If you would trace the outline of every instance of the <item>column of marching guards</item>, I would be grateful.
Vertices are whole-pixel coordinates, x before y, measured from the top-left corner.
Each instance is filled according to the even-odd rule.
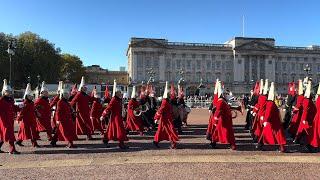
[[[36,142],[40,139],[39,132],[46,132],[48,140],[52,146],[56,147],[58,141],[65,141],[68,148],[76,148],[73,142],[78,139],[78,135],[85,135],[90,141],[94,132],[99,132],[103,143],[108,147],[109,141],[118,141],[120,149],[127,149],[125,142],[129,140],[127,135],[131,132],[137,132],[142,136],[147,132],[155,130],[153,145],[158,148],[161,141],[166,140],[171,142],[170,148],[175,149],[179,140],[178,134],[182,134],[183,123],[187,124],[187,113],[184,101],[184,91],[182,86],[178,86],[178,96],[172,82],[170,90],[167,81],[164,89],[161,104],[157,104],[154,88],[151,84],[143,85],[139,94],[134,86],[128,104],[124,105],[122,94],[115,80],[111,97],[107,87],[102,100],[95,87],[89,96],[83,76],[78,89],[76,84],[70,91],[65,88],[63,82],[59,82],[56,96],[49,102],[48,91],[43,81],[40,92],[40,97],[33,101],[33,94],[30,83],[26,86],[23,105],[19,106],[15,105],[10,85],[4,80],[0,101],[0,149],[6,141],[9,145],[9,154],[21,154],[16,150],[15,145],[24,146],[23,141],[31,140],[32,146],[37,148],[41,146]],[[279,152],[286,152],[286,143],[291,139],[296,143],[300,144],[309,152],[316,152],[320,142],[320,100],[318,96],[320,92],[320,87],[318,87],[315,105],[313,101],[312,82],[307,77],[303,82],[299,79],[297,91],[294,82],[289,83],[289,89],[287,101],[285,107],[285,117],[281,119],[276,97],[275,84],[266,80],[257,81],[251,92],[251,96],[247,106],[246,129],[250,130],[253,140],[256,145],[257,150],[262,150],[265,145],[279,145]],[[206,136],[212,148],[216,148],[217,144],[229,144],[232,151],[237,149],[234,132],[231,112],[223,82],[217,79],[214,86],[213,100],[210,109],[210,116]],[[14,133],[14,120],[18,121],[19,129],[16,137]]]

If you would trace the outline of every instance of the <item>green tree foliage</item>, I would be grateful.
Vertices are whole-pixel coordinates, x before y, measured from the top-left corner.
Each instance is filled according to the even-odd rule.
[[[62,65],[60,69],[60,73],[62,76],[64,80],[68,80],[72,82],[80,82],[81,78],[81,77],[85,75],[85,70],[83,66],[82,62],[78,56],[67,54],[62,54],[61,57],[62,61]]]
[[[57,83],[58,80],[65,80],[67,79],[73,82],[78,82],[82,75],[84,75],[84,68],[81,61],[79,57],[73,55],[65,54],[61,54],[61,50],[55,47],[55,45],[47,40],[42,38],[38,35],[31,32],[25,32],[15,37],[11,35],[0,33],[0,79],[9,78],[9,56],[7,52],[8,45],[9,39],[16,39],[16,45],[15,54],[12,58],[13,78],[15,88],[24,87],[27,82],[27,77],[30,76],[31,78],[31,82],[35,87],[37,84],[37,76],[40,75],[41,81],[45,81],[48,83]]]

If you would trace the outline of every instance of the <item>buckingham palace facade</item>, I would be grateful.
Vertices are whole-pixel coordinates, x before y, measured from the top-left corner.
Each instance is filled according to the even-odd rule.
[[[223,81],[226,87],[235,93],[240,94],[249,92],[256,80],[263,79],[268,79],[275,82],[278,93],[283,93],[287,92],[287,84],[291,81],[301,79],[308,74],[316,82],[320,81],[320,46],[299,47],[283,46],[276,46],[274,38],[258,38],[236,37],[222,44],[193,43],[175,42],[171,42],[166,39],[140,38],[131,38],[127,52],[129,77],[134,85],[148,80],[152,74],[156,83],[160,85],[167,81],[177,82],[182,76],[185,80],[187,88],[191,92],[202,82],[209,89],[217,77]],[[310,71],[305,71],[308,63]]]

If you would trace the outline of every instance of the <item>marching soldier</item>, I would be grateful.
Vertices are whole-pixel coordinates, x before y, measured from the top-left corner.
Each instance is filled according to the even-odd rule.
[[[103,106],[102,106],[100,97],[97,91],[96,87],[95,86],[92,92],[92,95],[91,95],[94,99],[91,107],[90,116],[92,124],[93,129],[95,132],[95,130],[99,131],[103,136],[104,132],[103,127],[100,121],[100,118],[102,114],[103,110]]]
[[[320,82],[318,86],[317,95],[316,104],[317,112],[313,121],[311,128],[311,134],[308,143],[309,151],[314,152],[315,152],[315,148],[319,148],[320,146],[320,96]]]
[[[144,129],[143,124],[141,117],[142,112],[140,107],[141,107],[139,102],[137,101],[136,88],[137,87],[133,86],[133,90],[131,96],[131,98],[128,104],[128,111],[127,109],[128,115],[127,113],[126,130],[129,131],[138,131],[142,137]]]
[[[2,145],[6,142],[8,143],[10,147],[9,154],[19,154],[21,153],[16,150],[14,143],[16,139],[14,133],[14,119],[15,115],[19,108],[14,105],[14,100],[12,97],[12,91],[11,86],[7,84],[7,80],[4,80],[3,85],[2,92],[2,96],[0,99],[0,153],[4,153],[1,149]]]
[[[28,83],[25,91],[24,98],[23,107],[17,117],[17,120],[19,124],[18,139],[16,143],[16,144],[20,146],[25,146],[22,144],[23,140],[27,140],[31,139],[32,145],[34,147],[40,148],[38,147],[40,147],[37,142],[37,138],[38,140],[40,138],[38,133],[37,132],[37,127],[35,107],[33,101],[33,96],[30,83]]]
[[[295,84],[294,82],[290,82],[289,84],[288,91],[288,95],[287,100],[285,106],[285,115],[283,120],[284,124],[284,129],[287,129],[290,123],[292,112],[292,108],[294,101],[295,103],[296,95]]]
[[[293,103],[292,110],[292,116],[289,127],[288,126],[288,131],[293,139],[294,138],[295,138],[296,133],[300,123],[301,118],[303,111],[303,102],[304,98],[303,85],[302,80],[299,80],[298,83],[298,94],[296,98],[295,97],[295,102]]]
[[[284,130],[281,122],[279,109],[278,108],[274,101],[275,99],[275,89],[274,84],[272,81],[270,88],[268,96],[265,110],[265,114],[259,118],[263,121],[261,123],[263,127],[263,129],[260,137],[259,137],[257,149],[261,149],[263,144],[268,144],[273,145],[277,144],[280,146],[280,150],[281,152],[285,152],[285,148],[286,140]]]
[[[121,91],[117,88],[117,84],[115,79],[114,81],[113,92],[112,98],[110,102],[103,112],[101,117],[100,120],[102,121],[108,116],[110,116],[109,120],[103,141],[106,146],[110,140],[117,141],[119,141],[119,148],[123,149],[127,149],[129,147],[124,144],[125,141],[128,141],[128,137],[127,137],[125,128],[123,123],[122,110],[122,95]]]
[[[79,90],[75,96],[70,103],[71,107],[76,106],[76,114],[77,112],[76,119],[76,129],[77,135],[86,135],[88,140],[92,140],[93,129],[92,124],[90,118],[90,109],[89,104],[92,102],[94,98],[90,97],[86,92],[87,92],[87,86],[86,88],[84,77],[82,77],[81,82],[79,86]]]
[[[63,81],[59,81],[57,92],[56,94],[50,103],[50,109],[54,109],[55,108],[56,110],[56,105],[59,100],[60,94],[60,90],[62,89],[63,85]],[[52,133],[54,133],[56,129],[56,111],[54,111],[53,117],[51,121],[52,131]]]
[[[233,150],[236,150],[235,138],[234,133],[232,121],[232,117],[230,107],[227,103],[226,100],[223,95],[223,91],[222,86],[220,82],[218,82],[217,87],[217,96],[218,98],[216,103],[216,107],[215,111],[213,115],[214,123],[215,128],[211,136],[211,144],[212,148],[215,148],[217,142],[224,144],[230,144],[230,148]]]
[[[40,97],[34,102],[37,117],[37,131],[40,132],[46,132],[47,134],[48,141],[51,141],[52,139],[52,135],[51,116],[51,110],[49,101],[48,96],[48,90],[45,85],[45,82],[42,82],[42,86],[40,92]]]
[[[261,82],[257,81],[251,94],[250,100],[246,108],[247,108],[246,123],[245,129],[249,130],[249,129],[251,130],[252,129],[252,125],[254,117],[253,118],[252,111],[258,100],[260,89],[260,83]]]
[[[70,105],[68,100],[69,98],[69,92],[65,89],[61,88],[59,100],[57,104],[56,115],[57,130],[54,135],[53,139],[51,142],[51,146],[56,146],[57,141],[67,141],[68,143],[67,147],[70,148],[76,148],[76,147],[73,143],[73,141],[77,140],[76,127],[72,119],[72,109]]]
[[[164,140],[171,141],[171,147],[172,149],[176,149],[176,142],[179,140],[178,135],[174,127],[173,120],[173,113],[172,106],[169,101],[169,95],[168,82],[166,82],[164,93],[161,105],[157,112],[154,118],[159,125],[155,135],[154,138],[153,144],[158,148],[160,147],[159,142]]]

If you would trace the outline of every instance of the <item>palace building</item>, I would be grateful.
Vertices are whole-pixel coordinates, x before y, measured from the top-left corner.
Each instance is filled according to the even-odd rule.
[[[128,63],[128,73],[132,83],[137,84],[147,80],[153,75],[156,84],[160,86],[166,81],[177,82],[182,76],[185,80],[186,84],[187,94],[192,94],[199,85],[201,80],[204,87],[212,87],[214,81],[217,77],[224,82],[226,87],[235,93],[241,94],[249,92],[256,80],[263,79],[268,79],[275,82],[278,93],[286,93],[288,82],[295,80],[301,79],[308,74],[315,82],[320,82],[320,46],[313,46],[304,47],[276,46],[274,38],[258,38],[236,37],[222,44],[194,43],[170,42],[166,39],[140,38],[131,38],[127,51]],[[311,71],[306,71],[307,63]],[[212,89],[208,88],[208,92],[212,93]]]

